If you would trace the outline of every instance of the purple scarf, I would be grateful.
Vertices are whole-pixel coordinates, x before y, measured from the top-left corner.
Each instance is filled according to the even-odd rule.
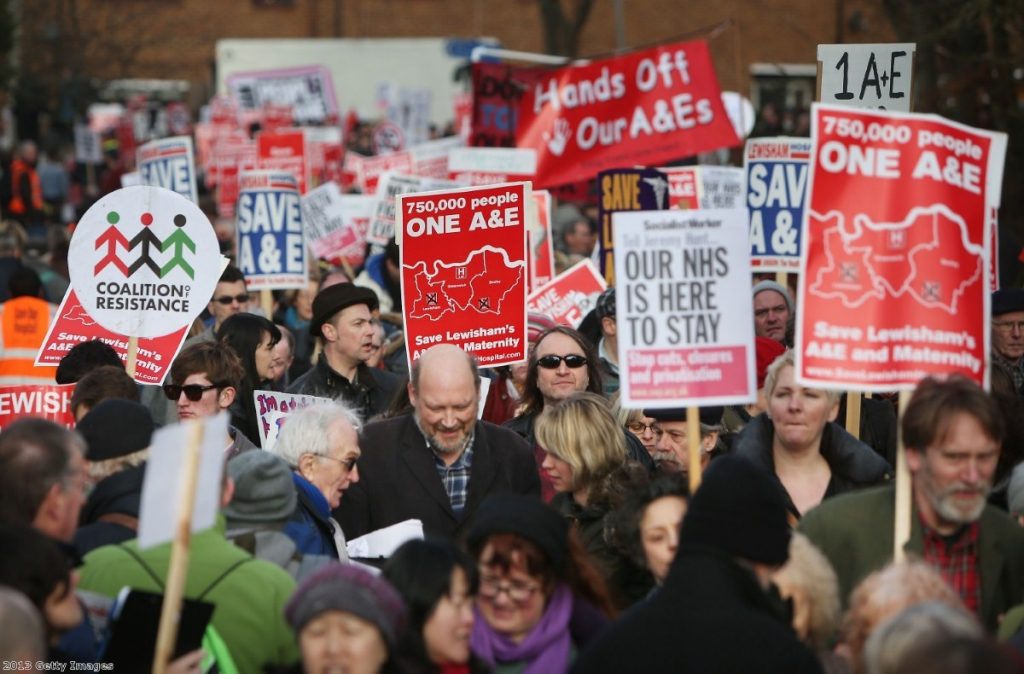
[[[516,643],[505,636],[494,631],[486,622],[478,607],[474,608],[475,618],[470,640],[471,650],[488,664],[526,662],[523,674],[553,674],[568,671],[571,642],[568,628],[573,606],[573,596],[567,585],[558,583],[540,620],[521,643]]]

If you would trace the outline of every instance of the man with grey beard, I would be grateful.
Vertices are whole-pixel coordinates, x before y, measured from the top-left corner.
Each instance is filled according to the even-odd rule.
[[[936,568],[990,632],[995,630],[1000,615],[1024,598],[1024,531],[1007,514],[986,504],[1004,433],[1004,422],[994,401],[976,384],[956,375],[944,381],[927,378],[918,385],[902,418],[902,434],[912,486],[911,535],[903,550]],[[798,527],[828,556],[840,580],[840,596],[845,598],[862,578],[892,560],[895,498],[893,485],[828,499],[804,517]]]
[[[346,492],[345,501],[335,513],[348,539],[409,519],[422,520],[425,535],[453,539],[469,526],[476,510],[486,497],[502,492],[540,496],[538,471],[531,449],[515,432],[476,419],[479,406],[479,379],[476,361],[456,346],[444,344],[428,349],[413,363],[408,391],[413,413],[366,425],[358,444],[364,451],[357,464],[361,480]]]

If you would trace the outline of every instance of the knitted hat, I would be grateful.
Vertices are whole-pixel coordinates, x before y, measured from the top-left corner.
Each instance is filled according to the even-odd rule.
[[[235,486],[232,500],[223,510],[230,527],[238,525],[252,525],[283,526],[296,509],[297,501],[296,491],[290,469],[285,461],[271,452],[253,450],[242,453],[228,462],[227,470]]]
[[[298,635],[306,624],[325,612],[332,611],[346,612],[371,623],[378,628],[390,649],[394,648],[406,622],[406,609],[400,595],[385,579],[355,565],[332,562],[305,578],[299,585],[285,607],[285,618]]]
[[[680,544],[697,544],[715,548],[735,557],[771,565],[782,565],[788,558],[788,548],[790,537],[786,506],[780,488],[769,474],[746,459],[732,455],[726,455],[712,461],[703,475],[701,484],[691,500],[680,531]]]
[[[467,537],[467,542],[471,550],[478,552],[490,535],[508,533],[520,536],[535,544],[544,554],[553,567],[559,572],[563,572],[568,556],[568,522],[560,514],[534,497],[510,494],[503,494],[487,498],[478,509],[475,521]]]
[[[757,387],[760,391],[764,386],[768,368],[774,361],[786,351],[786,347],[781,342],[767,337],[757,336],[755,340],[756,373]]]
[[[687,412],[686,408],[666,408],[662,409],[643,409],[644,416],[652,418],[659,421],[671,421],[685,422],[687,419]],[[717,426],[721,424],[724,412],[724,408],[720,406],[708,406],[699,408],[700,424],[710,426]]]
[[[1024,289],[1012,288],[1005,288],[994,291],[991,296],[991,315],[994,317],[1008,313],[1024,311]]]
[[[146,448],[150,445],[155,426],[152,416],[148,408],[136,402],[124,399],[108,399],[100,402],[87,413],[76,425],[76,429],[85,439],[87,446],[86,459],[94,462],[117,458],[129,455]]]
[[[350,306],[357,304],[366,304],[371,311],[378,309],[379,301],[373,290],[346,282],[329,286],[318,293],[313,301],[312,308],[313,317],[310,326],[310,334],[315,337],[322,336],[321,327],[327,322],[338,312]]]
[[[595,311],[596,316],[599,320],[605,317],[615,318],[616,314],[616,299],[615,288],[611,287],[602,292],[596,300]]]
[[[757,295],[766,290],[772,290],[782,295],[786,303],[788,311],[792,314],[794,310],[793,300],[788,289],[782,285],[772,280],[764,280],[759,282],[752,287],[752,298],[756,298]]]

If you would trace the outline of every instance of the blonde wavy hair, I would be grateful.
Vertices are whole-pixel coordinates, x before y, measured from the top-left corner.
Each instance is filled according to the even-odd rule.
[[[573,473],[573,490],[589,490],[625,463],[628,456],[624,432],[613,415],[606,399],[599,395],[588,392],[578,392],[552,405],[547,405],[536,421],[535,438],[541,447],[571,466]]]

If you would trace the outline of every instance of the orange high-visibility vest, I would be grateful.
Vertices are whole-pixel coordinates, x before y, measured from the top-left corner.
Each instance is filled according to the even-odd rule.
[[[35,366],[34,361],[47,333],[48,327],[56,312],[56,306],[36,297],[20,296],[0,304],[0,378],[0,385],[33,384],[55,383],[56,366]]]
[[[37,211],[42,210],[44,204],[42,196],[41,185],[38,174],[34,169],[20,159],[15,159],[11,164],[12,197],[9,204],[10,213],[17,215],[22,215],[28,212],[28,206],[24,202],[21,195],[21,183],[23,175],[28,174],[31,189],[32,209]]]

